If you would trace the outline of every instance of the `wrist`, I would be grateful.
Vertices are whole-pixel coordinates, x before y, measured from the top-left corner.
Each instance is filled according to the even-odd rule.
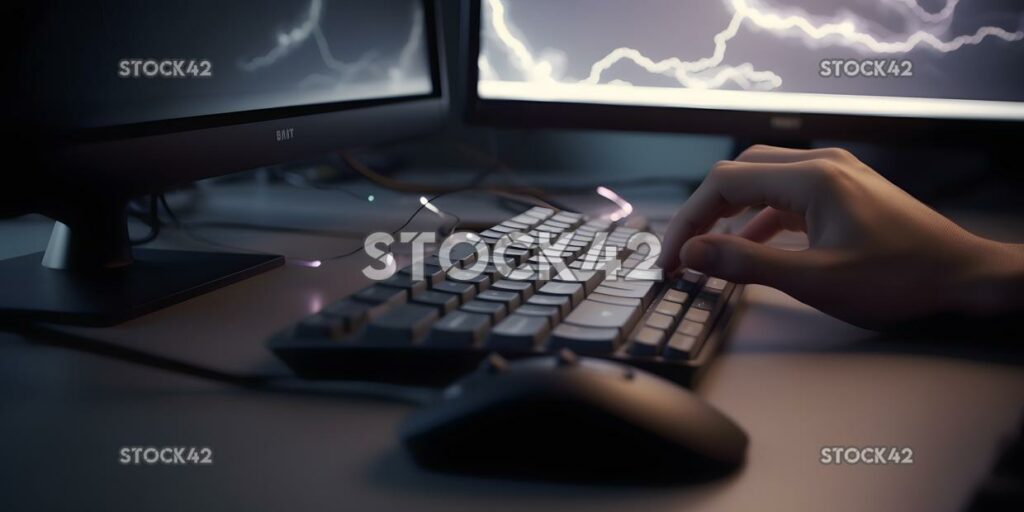
[[[979,244],[972,251],[972,256],[959,277],[953,280],[954,284],[950,292],[953,311],[970,316],[994,316],[1024,311],[1024,245],[1007,244],[981,239]]]

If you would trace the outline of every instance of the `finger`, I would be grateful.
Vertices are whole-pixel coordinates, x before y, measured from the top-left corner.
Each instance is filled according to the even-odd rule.
[[[744,227],[740,232],[739,236],[758,243],[766,242],[780,232],[785,231],[795,231],[806,232],[806,223],[803,217],[789,212],[785,212],[771,207],[767,207],[754,216]]]
[[[838,161],[844,161],[856,158],[845,149],[835,147],[808,149],[797,149],[763,145],[755,145],[743,151],[736,159],[736,161],[763,163],[791,163],[819,159]]]
[[[774,163],[722,162],[717,164],[693,194],[680,208],[669,223],[665,232],[663,244],[664,249],[659,260],[660,267],[670,272],[676,268],[678,263],[678,252],[684,242],[691,237],[705,233],[718,219],[735,214],[750,206],[768,205],[777,209],[803,216],[822,181],[818,178],[831,163],[821,160],[810,160],[801,162],[778,164]]]
[[[825,256],[814,250],[790,251],[774,248],[733,235],[707,234],[690,239],[680,251],[680,260],[684,266],[731,282],[761,284],[777,288],[789,294],[799,296],[804,290],[813,285],[822,268],[826,268]]]

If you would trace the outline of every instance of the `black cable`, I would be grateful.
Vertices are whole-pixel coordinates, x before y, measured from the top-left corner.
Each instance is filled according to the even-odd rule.
[[[149,195],[149,205],[146,223],[148,224],[149,229],[149,233],[141,239],[131,240],[131,246],[142,245],[153,241],[159,236],[161,228],[161,222],[158,213],[158,198],[156,194]]]
[[[281,377],[268,375],[238,375],[200,366],[104,341],[75,334],[38,324],[28,324],[15,327],[15,332],[24,336],[33,343],[74,349],[155,368],[223,383],[249,388],[262,386]]]
[[[79,351],[111,359],[251,390],[289,394],[362,396],[377,399],[382,398],[416,405],[420,405],[435,398],[435,391],[381,383],[371,383],[351,381],[308,381],[291,374],[237,374],[199,365],[102,340],[72,333],[53,327],[40,324],[21,324],[11,330],[21,335],[30,343]]]
[[[234,246],[215,241],[196,233],[189,228],[193,226],[183,222],[177,217],[167,201],[165,196],[161,195],[160,200],[164,210],[172,220],[175,226],[183,231],[186,235],[195,240],[208,245],[238,251],[262,254],[266,253],[242,247]],[[401,225],[389,233],[394,236],[413,222],[421,211],[426,208],[426,204],[421,204]],[[323,262],[339,260],[353,255],[363,250],[363,246],[361,245],[351,251],[320,259]],[[452,233],[461,223],[461,217],[449,212],[442,212],[448,216],[453,217],[454,221],[453,225],[446,230],[447,234]],[[454,190],[434,195],[428,199],[428,204],[442,197],[466,190]],[[286,259],[304,259],[290,257],[286,256]]]
[[[427,204],[432,204],[435,200],[447,195],[453,194],[465,190],[454,190],[447,192],[443,192],[435,195],[428,199],[426,203],[420,205],[404,223],[390,232],[390,236],[395,236],[412,222],[422,210],[426,208]],[[336,261],[353,255],[363,250],[362,245],[354,250],[330,257],[321,259],[321,261]],[[452,227],[447,230],[446,236],[455,231],[461,222],[461,218],[454,214],[450,213],[445,214],[454,217],[455,221]]]

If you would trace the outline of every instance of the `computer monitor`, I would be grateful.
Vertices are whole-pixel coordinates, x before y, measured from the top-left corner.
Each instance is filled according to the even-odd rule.
[[[301,158],[330,150],[414,136],[436,130],[448,113],[437,10],[434,0],[237,0],[210,2],[127,2],[104,0],[58,0],[7,7],[5,91],[13,120],[4,129],[8,157],[21,162],[5,169],[0,215],[40,212],[58,220],[46,253],[0,262],[5,290],[0,308],[4,316],[73,322],[112,323],[159,307],[280,262],[277,258],[130,249],[124,207],[132,197],[158,192],[199,179]]]
[[[722,133],[773,140],[808,140],[817,138],[898,139],[934,142],[984,142],[1024,134],[1024,6],[1019,1],[889,0],[850,2],[835,0],[577,0],[473,0],[468,11],[469,119],[479,122],[535,126]]]

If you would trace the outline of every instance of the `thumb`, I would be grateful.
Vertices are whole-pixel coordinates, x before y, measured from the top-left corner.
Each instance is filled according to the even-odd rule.
[[[813,278],[816,273],[810,272],[820,267],[819,259],[813,251],[791,251],[774,248],[737,236],[720,234],[708,234],[695,237],[687,241],[681,249],[679,256],[683,267],[688,267],[706,274],[737,283],[752,283],[768,285],[782,290],[788,293],[799,290]]]

